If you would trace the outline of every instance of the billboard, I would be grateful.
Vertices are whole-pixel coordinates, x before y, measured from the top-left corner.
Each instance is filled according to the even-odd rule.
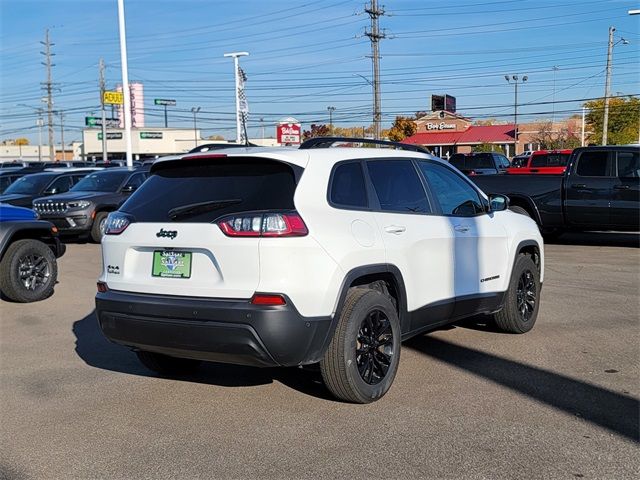
[[[276,127],[276,139],[279,144],[300,144],[301,140],[301,126],[299,123],[295,123],[281,122]]]
[[[446,111],[452,113],[456,113],[456,98],[449,95],[446,94],[442,95],[431,95],[431,111]]]

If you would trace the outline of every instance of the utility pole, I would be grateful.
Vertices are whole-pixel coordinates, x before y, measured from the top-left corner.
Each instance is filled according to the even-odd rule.
[[[241,101],[240,97],[241,91],[241,82],[239,66],[239,56],[248,56],[249,52],[233,52],[231,53],[225,53],[223,57],[232,57],[234,61],[235,88],[236,112],[236,143],[241,144],[243,141],[245,127],[243,120],[244,115],[241,111]]]
[[[607,145],[608,141],[608,128],[609,106],[610,86],[611,80],[612,58],[614,42],[614,33],[616,29],[614,26],[610,26],[609,29],[608,48],[606,70],[605,90],[604,101],[604,115],[603,122],[602,145]]]
[[[52,58],[55,54],[51,53],[51,48],[54,44],[50,43],[49,33],[49,29],[45,29],[45,42],[40,42],[44,47],[44,52],[39,52],[45,56],[45,62],[41,62],[47,68],[47,78],[46,82],[42,82],[43,88],[46,94],[47,111],[48,121],[48,139],[50,154],[50,161],[55,161],[55,150],[53,124],[53,100],[52,96],[53,92],[52,71],[53,64],[52,62]]]
[[[378,7],[378,0],[371,0],[370,7],[364,10],[370,16],[371,22],[370,31],[365,30],[365,35],[370,39],[371,45],[371,56],[373,64],[373,113],[374,135],[374,139],[380,139],[381,133],[381,111],[380,88],[380,75],[379,68],[380,64],[379,45],[379,41],[387,37],[384,32],[380,33],[379,26],[379,17],[384,15],[384,10]]]
[[[102,127],[101,125],[102,137],[102,158],[103,162],[107,162],[108,160],[107,144],[106,123],[106,117],[104,99],[104,93],[106,89],[105,84],[105,67],[104,60],[101,58],[99,62],[99,87],[100,93],[101,113]]]
[[[38,153],[38,159],[40,163],[42,160],[42,153],[41,149],[42,143],[42,128],[44,123],[42,118],[39,116],[36,122],[36,124],[38,127],[39,132]]]
[[[581,146],[584,147],[585,145],[585,115],[586,107],[582,106],[582,115],[581,134]]]
[[[65,150],[64,135],[64,114],[62,110],[59,110],[58,112],[60,119],[60,131],[61,141],[62,157],[62,161],[66,160]]]
[[[553,127],[555,120],[555,106],[556,84],[556,73],[559,69],[559,67],[554,65],[552,68],[553,72],[553,87],[552,108],[552,132],[550,133],[553,133]]]
[[[333,136],[333,130],[334,132],[333,125],[332,116],[333,112],[337,109],[333,106],[328,106],[327,109],[329,113],[329,119],[330,131],[330,135]]]

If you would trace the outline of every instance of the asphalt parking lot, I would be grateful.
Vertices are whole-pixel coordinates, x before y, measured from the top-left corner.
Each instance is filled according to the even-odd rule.
[[[640,259],[637,234],[574,234],[548,246],[543,302],[536,327],[528,334],[519,336],[496,333],[481,319],[414,338],[403,346],[400,369],[393,388],[382,400],[368,406],[334,402],[314,374],[294,369],[258,369],[210,364],[194,377],[178,380],[160,378],[145,370],[127,349],[108,343],[100,334],[93,311],[95,281],[102,265],[97,244],[71,244],[60,262],[60,282],[53,297],[35,304],[0,303],[1,440],[0,477],[17,479],[124,478],[424,478],[639,478],[640,460],[638,453],[640,380]]]

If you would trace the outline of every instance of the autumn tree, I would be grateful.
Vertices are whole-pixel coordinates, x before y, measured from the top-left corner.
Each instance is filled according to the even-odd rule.
[[[17,138],[15,141],[15,145],[22,146],[29,145],[29,141],[27,138],[21,137],[22,138]]]
[[[562,127],[559,131],[554,131],[552,122],[549,121],[541,124],[538,129],[537,133],[532,138],[532,143],[539,144],[540,148],[549,150],[560,149],[571,149],[580,146],[580,141],[572,130],[566,127]]]
[[[417,127],[413,119],[409,117],[397,116],[392,127],[389,131],[387,136],[390,140],[395,141],[401,141],[410,136],[414,135],[417,131]]]
[[[634,143],[638,141],[638,131],[640,124],[640,99],[636,97],[628,97],[624,98],[610,98],[609,103],[608,132],[607,143],[613,145]],[[604,99],[600,99],[587,102],[583,105],[589,110],[586,116],[587,129],[590,133],[588,143],[601,144],[604,120]]]
[[[304,140],[317,137],[323,137],[330,136],[330,131],[329,127],[325,124],[311,124],[310,130],[304,130],[302,135]]]

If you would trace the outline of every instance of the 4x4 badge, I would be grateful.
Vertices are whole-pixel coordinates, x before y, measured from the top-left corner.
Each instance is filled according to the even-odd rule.
[[[159,232],[155,233],[158,238],[168,238],[172,239],[176,238],[178,233],[177,231],[173,231],[165,230],[161,228]]]

